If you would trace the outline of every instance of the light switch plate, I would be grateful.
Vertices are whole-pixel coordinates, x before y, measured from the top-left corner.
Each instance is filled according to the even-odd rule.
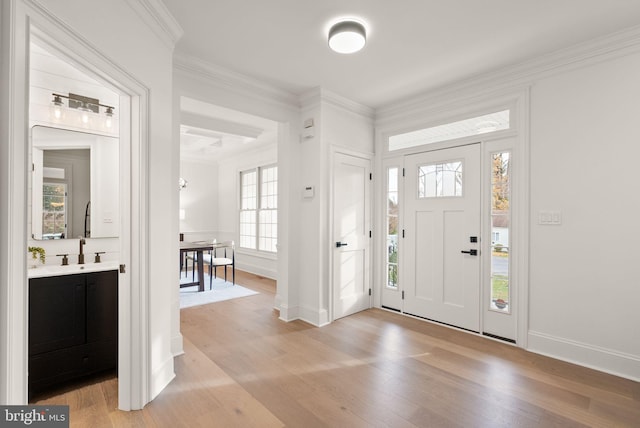
[[[562,224],[562,215],[560,211],[538,211],[538,224],[543,225],[558,225]]]

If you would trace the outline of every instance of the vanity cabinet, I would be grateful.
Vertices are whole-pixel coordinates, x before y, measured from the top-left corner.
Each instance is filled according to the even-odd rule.
[[[116,270],[29,279],[29,391],[30,395],[74,379],[90,375],[101,371],[117,368],[118,311],[118,273]]]

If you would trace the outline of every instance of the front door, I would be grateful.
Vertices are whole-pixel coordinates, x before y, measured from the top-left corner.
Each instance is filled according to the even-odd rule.
[[[370,160],[337,152],[334,156],[333,196],[333,318],[337,319],[370,308]]]
[[[405,190],[406,206],[404,227],[404,295],[403,312],[447,324],[478,332],[480,328],[480,242],[480,144],[469,145],[405,156]]]

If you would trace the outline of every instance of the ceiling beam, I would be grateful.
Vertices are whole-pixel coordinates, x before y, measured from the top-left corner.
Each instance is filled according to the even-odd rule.
[[[209,130],[222,133],[235,135],[252,138],[257,138],[262,134],[264,130],[260,128],[248,125],[200,115],[183,111],[181,114],[181,120],[180,124],[185,126]]]

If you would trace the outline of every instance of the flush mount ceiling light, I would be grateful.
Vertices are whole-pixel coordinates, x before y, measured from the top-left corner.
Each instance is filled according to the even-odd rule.
[[[329,31],[328,40],[329,47],[337,53],[348,54],[354,53],[359,51],[366,45],[366,28],[360,23],[353,20],[346,20],[334,24]]]

